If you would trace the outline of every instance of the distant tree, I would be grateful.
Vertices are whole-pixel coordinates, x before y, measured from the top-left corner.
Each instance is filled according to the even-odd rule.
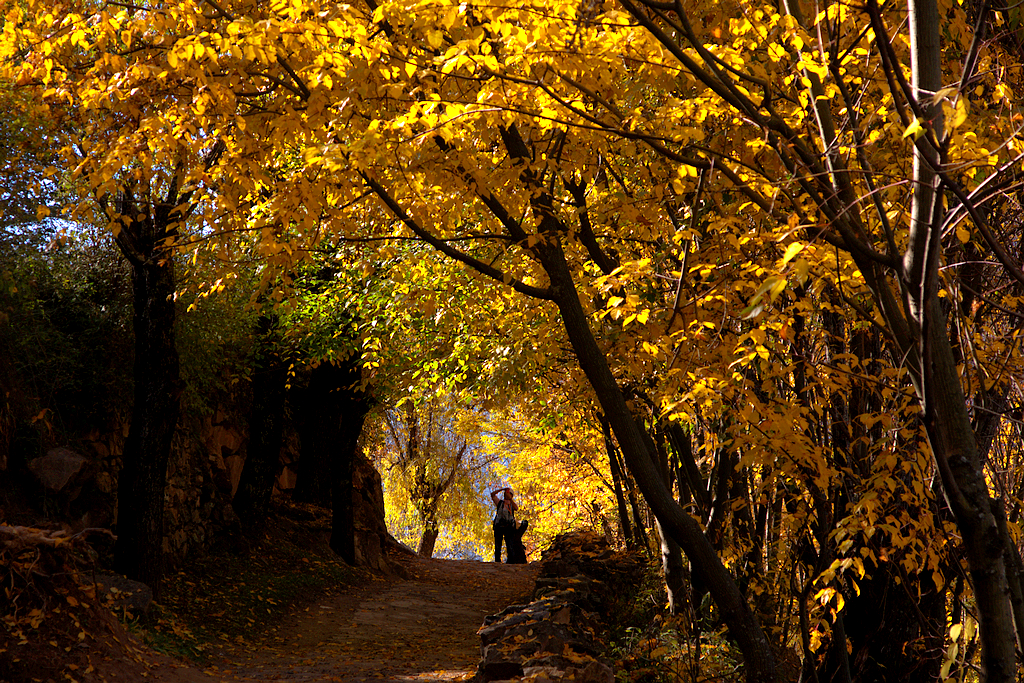
[[[408,500],[417,512],[420,535],[418,554],[432,558],[442,526],[450,521],[443,515],[469,506],[463,499],[467,487],[457,485],[473,479],[475,473],[488,466],[490,457],[481,452],[481,446],[472,429],[472,422],[467,420],[457,407],[440,397],[432,397],[417,404],[411,398],[385,411],[380,435],[382,442],[376,449],[384,467],[394,471],[393,482],[401,482]],[[446,501],[446,497],[457,492],[456,500]]]

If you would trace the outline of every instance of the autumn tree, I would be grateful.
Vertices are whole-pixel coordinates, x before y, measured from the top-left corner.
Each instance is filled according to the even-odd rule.
[[[770,78],[760,86],[767,99],[759,102],[735,79],[748,74],[723,71],[711,52],[700,46],[688,12],[678,5],[664,8],[623,3],[632,16],[680,60],[687,72],[705,87],[714,90],[737,114],[749,115],[793,180],[793,209],[798,228],[814,230],[800,233],[811,245],[820,240],[844,251],[857,267],[874,313],[860,308],[866,318],[883,325],[895,353],[903,357],[922,412],[921,417],[947,500],[963,535],[981,616],[983,669],[988,680],[1011,680],[1015,668],[1005,560],[1008,552],[999,535],[996,512],[987,487],[939,292],[952,285],[939,282],[946,226],[962,226],[961,242],[971,242],[973,233],[962,225],[968,220],[982,244],[1012,271],[1013,267],[980,211],[997,185],[1013,182],[1014,151],[1004,158],[980,159],[964,128],[972,90],[985,78],[977,70],[987,18],[982,11],[973,38],[958,44],[964,58],[948,90],[943,82],[942,22],[937,2],[909,3],[909,54],[900,55],[891,38],[890,19],[871,3],[857,22],[843,22],[843,6],[821,13],[809,24],[798,6],[787,6],[784,18],[801,42],[789,41],[789,51],[795,49],[794,103],[806,103],[817,129],[799,130],[775,107]],[[879,186],[868,110],[855,106],[854,93],[870,93],[875,86],[901,119],[906,158],[913,160],[907,191],[889,194],[909,220],[899,228],[892,226],[892,210]],[[888,79],[875,85],[866,76],[853,76],[852,56],[868,30],[874,34],[879,73]],[[981,135],[1013,147],[1013,132],[983,113],[987,103],[974,100]],[[736,188],[770,217],[775,211],[765,200],[774,195],[752,182],[760,174],[737,179]],[[968,33],[955,23],[946,33],[964,39]],[[986,168],[961,175],[952,168]],[[899,65],[910,63],[910,81]],[[766,292],[781,281],[768,279]],[[888,127],[889,136],[900,132],[898,126]],[[870,205],[857,199],[867,193]],[[800,31],[813,31],[810,41]],[[683,52],[694,48],[697,58]],[[946,196],[956,197],[947,207]]]
[[[495,287],[480,287],[474,305],[530,300],[552,326],[525,328],[548,353],[572,352],[567,374],[592,391],[626,465],[664,532],[679,544],[742,653],[748,681],[774,680],[791,621],[799,625],[804,672],[850,679],[855,666],[886,655],[870,643],[871,622],[845,605],[865,581],[879,580],[877,596],[906,585],[935,594],[938,612],[958,568],[958,548],[927,544],[951,518],[962,541],[981,627],[985,680],[1012,680],[1014,627],[1009,600],[1015,552],[1000,529],[1000,506],[991,498],[977,434],[992,434],[989,398],[1016,381],[1015,326],[978,326],[976,301],[1016,316],[1017,299],[994,278],[971,279],[970,268],[990,260],[1014,283],[1024,279],[1011,251],[1012,225],[991,223],[1017,182],[1019,105],[1014,93],[1017,58],[986,38],[994,10],[925,0],[896,5],[721,3],[633,2],[529,6],[425,0],[349,6],[183,2],[166,9],[65,9],[59,22],[43,7],[13,13],[4,32],[14,81],[38,86],[52,106],[74,103],[123,111],[147,131],[214,131],[193,137],[192,160],[224,141],[217,168],[243,191],[224,210],[243,208],[254,246],[273,265],[288,268],[327,235],[425,243]],[[917,627],[890,629],[884,639],[942,653],[947,620],[922,612]],[[80,177],[119,167],[122,146],[102,144],[81,149]],[[166,93],[168,117],[131,105],[136,94]],[[769,568],[779,590],[767,593],[757,579],[757,567]],[[109,140],[132,141],[133,131],[108,123]],[[78,49],[107,56],[82,69]],[[942,495],[927,487],[936,474]]]
[[[98,221],[107,226],[132,270],[134,318],[134,398],[131,425],[123,452],[119,486],[118,542],[115,551],[116,567],[130,576],[149,583],[158,593],[162,568],[164,488],[172,435],[178,420],[182,387],[175,337],[175,256],[188,224],[196,226],[206,222],[214,206],[203,201],[213,170],[224,150],[223,142],[205,136],[196,129],[182,130],[174,116],[175,85],[136,91],[127,111],[104,108],[102,90],[94,88],[83,99],[48,108],[57,139],[64,135],[59,163],[74,171],[69,181],[80,191],[81,202],[70,204],[66,220],[87,222]],[[33,74],[31,56],[17,79],[47,87],[80,79],[79,86],[110,74],[125,63],[122,57],[88,44],[76,29],[59,44],[48,44],[53,52],[45,65],[47,75]],[[24,55],[25,35],[5,41],[4,60],[9,67],[13,56]],[[21,10],[15,9],[7,16],[5,36],[10,39]],[[48,71],[64,57],[70,70]],[[119,37],[124,50],[130,50],[131,36]]]
[[[588,401],[579,397],[561,395],[553,389],[533,396],[524,394],[519,402],[491,418],[485,437],[489,449],[503,456],[501,465],[497,469],[498,481],[507,482],[514,491],[521,510],[520,517],[530,520],[530,540],[541,549],[557,535],[576,529],[588,529],[608,536],[610,542],[624,541],[620,532],[631,525],[635,519],[629,511],[623,518],[614,504],[614,486],[602,446],[602,437]]]
[[[866,322],[883,325],[893,358],[903,359],[948,501],[964,537],[982,611],[983,666],[991,680],[1010,680],[1014,666],[1003,544],[987,490],[939,296],[940,240],[969,216],[983,244],[1013,272],[1013,266],[974,204],[1013,185],[1014,131],[990,116],[979,116],[984,128],[970,136],[963,131],[968,103],[984,76],[975,70],[984,43],[978,31],[971,35],[956,13],[947,33],[960,40],[965,67],[952,90],[942,90],[940,43],[942,19],[935,4],[910,5],[910,52],[900,54],[889,39],[893,16],[870,4],[863,12],[839,4],[806,22],[799,7],[758,8],[759,16],[723,17],[720,8],[701,18],[711,28],[730,21],[731,37],[692,26],[690,13],[677,4],[622,5],[656,46],[636,53],[633,76],[664,96],[645,100],[608,82],[623,70],[582,61],[580,48],[589,19],[567,12],[559,61],[502,61],[506,55],[522,56],[514,47],[494,56],[485,35],[499,19],[436,15],[449,32],[437,44],[452,45],[443,56],[424,55],[441,73],[432,90],[440,104],[411,105],[412,114],[394,117],[391,129],[429,132],[405,148],[447,164],[510,243],[520,245],[546,275],[547,286],[534,286],[445,240],[469,215],[443,216],[404,192],[405,183],[372,154],[352,153],[369,186],[406,228],[449,255],[511,284],[519,292],[557,304],[580,363],[605,410],[629,464],[664,527],[677,538],[709,586],[743,650],[752,681],[774,677],[773,656],[758,622],[705,536],[672,500],[654,465],[655,446],[628,405],[578,294],[582,286],[572,267],[570,247],[584,249],[608,279],[628,270],[587,234],[594,222],[579,186],[601,186],[599,162],[565,152],[585,148],[580,130],[598,128],[627,147],[638,140],[679,173],[662,175],[665,222],[681,232],[687,215],[697,216],[701,181],[713,176],[716,220],[734,220],[754,231],[761,220],[783,228],[776,241],[786,247],[771,271],[754,261],[751,274],[761,280],[744,315],[759,316],[788,289],[788,269],[799,287],[815,265],[838,275],[839,299]],[[914,162],[902,172],[908,184],[880,190],[875,169],[900,158]],[[502,149],[505,160],[485,178],[474,173],[470,149]],[[460,73],[493,73],[506,90],[460,89]],[[740,369],[763,353],[764,328],[746,337],[753,343]],[[897,118],[873,136],[870,122],[879,115],[878,100]],[[633,180],[613,164],[628,164],[628,155],[607,153],[607,174]],[[978,167],[988,168],[982,180],[953,176],[947,168]],[[635,295],[631,320],[647,323],[649,312]],[[599,28],[604,48],[615,37],[611,17]],[[999,107],[1008,95],[1007,84],[989,81]],[[843,254],[830,271],[820,242]],[[743,59],[752,46],[766,46],[767,59]],[[489,129],[465,119],[493,119],[488,140],[475,143]],[[393,28],[402,18],[386,11],[377,15]],[[610,288],[609,307],[630,302]],[[504,113],[524,111],[537,117],[528,122]],[[449,20],[467,32],[450,38]],[[948,193],[958,198],[948,211],[941,199]],[[966,144],[981,137],[995,139],[992,145]],[[793,261],[804,248],[815,260]],[[733,219],[728,212],[740,206],[747,212]],[[369,136],[379,138],[384,127],[372,126]],[[413,54],[407,42],[393,54]],[[912,66],[909,83],[899,64]],[[681,291],[692,273],[680,272]],[[941,115],[947,97],[949,126]],[[528,226],[518,217],[533,214]],[[679,120],[678,131],[664,125]]]
[[[458,477],[466,477],[479,445],[471,444],[467,436],[459,433],[459,419],[452,407],[446,406],[438,399],[428,399],[418,406],[411,399],[396,407],[387,411],[383,418],[384,425],[382,451],[386,453],[385,467],[396,469],[407,488],[408,498],[417,511],[422,531],[417,553],[425,557],[433,556],[441,522],[439,515],[442,501]]]

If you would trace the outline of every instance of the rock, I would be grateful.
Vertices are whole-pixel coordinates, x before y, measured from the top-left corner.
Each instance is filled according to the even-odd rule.
[[[612,668],[599,660],[602,650],[598,637],[605,630],[597,614],[610,615],[618,602],[629,597],[622,587],[639,585],[644,566],[643,560],[628,553],[618,554],[611,552],[606,539],[596,534],[576,533],[558,537],[542,557],[541,576],[536,580],[535,600],[527,605],[512,605],[498,614],[488,617],[478,632],[481,638],[481,660],[474,679],[478,683],[496,683],[512,678],[538,683],[616,683]]]
[[[151,588],[146,584],[114,574],[96,574],[95,579],[97,592],[105,597],[109,606],[116,610],[126,609],[135,614],[142,614],[147,613],[153,602],[153,596]]]
[[[66,448],[53,448],[44,455],[28,462],[28,468],[42,485],[50,491],[61,492],[83,469],[88,460],[84,457]]]
[[[597,661],[593,661],[586,665],[575,677],[576,683],[615,683],[615,675],[611,668]]]
[[[361,452],[356,454],[353,464],[352,493],[353,509],[353,524],[355,535],[355,552],[357,565],[380,571],[387,571],[389,567],[384,551],[388,544],[390,534],[386,528],[382,482],[380,475],[366,457]]]
[[[491,681],[504,680],[523,675],[522,660],[516,651],[508,652],[498,645],[489,645],[484,648],[477,674],[478,680]]]
[[[478,632],[484,645],[504,639],[510,630],[522,625],[531,623],[536,620],[524,611],[519,613],[508,615],[504,618],[490,623],[486,623]]]
[[[523,678],[534,683],[550,683],[561,680],[565,677],[566,672],[557,667],[545,666],[527,666],[523,668]]]
[[[236,537],[241,524],[230,502],[236,488],[246,452],[245,402],[232,395],[210,396],[215,411],[212,417],[183,415],[174,435],[168,468],[163,543],[166,566],[170,569],[194,554]],[[105,430],[94,430],[73,444],[80,454],[66,448],[58,448],[30,462],[31,478],[39,480],[45,502],[54,515],[77,526],[106,526],[116,523],[118,483],[124,442],[129,428],[127,421],[109,425]],[[354,465],[353,490],[355,541],[358,564],[379,572],[396,571],[387,554],[407,551],[386,531],[381,477],[370,462],[360,455]],[[297,459],[299,442],[293,425],[287,424],[279,463],[284,471],[277,479],[276,493],[286,492],[294,482],[294,473],[286,467]]]
[[[526,664],[531,668],[537,667],[552,670],[559,670],[563,672],[563,675],[568,675],[570,671],[575,671],[575,662],[570,658],[557,654],[546,653],[529,659]]]

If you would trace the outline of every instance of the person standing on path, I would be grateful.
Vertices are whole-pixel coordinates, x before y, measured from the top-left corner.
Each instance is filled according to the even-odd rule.
[[[511,542],[511,535],[516,526],[515,513],[519,506],[515,503],[512,488],[504,487],[491,491],[490,495],[496,507],[496,512],[492,526],[494,531],[495,553],[495,562],[500,563],[501,559],[502,542],[508,547]],[[498,498],[498,493],[503,493],[502,498]]]

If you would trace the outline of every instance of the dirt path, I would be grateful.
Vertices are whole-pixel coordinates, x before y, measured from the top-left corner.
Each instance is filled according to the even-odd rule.
[[[479,656],[480,641],[476,633],[484,618],[530,595],[540,565],[501,565],[493,563],[407,558],[402,561],[409,578],[380,580],[331,598],[285,620],[277,629],[269,645],[257,650],[242,648],[220,652],[220,664],[204,671],[205,680],[244,681],[332,682],[391,681],[397,682],[462,680],[474,674]],[[194,679],[183,670],[158,672],[150,681],[190,681]]]

